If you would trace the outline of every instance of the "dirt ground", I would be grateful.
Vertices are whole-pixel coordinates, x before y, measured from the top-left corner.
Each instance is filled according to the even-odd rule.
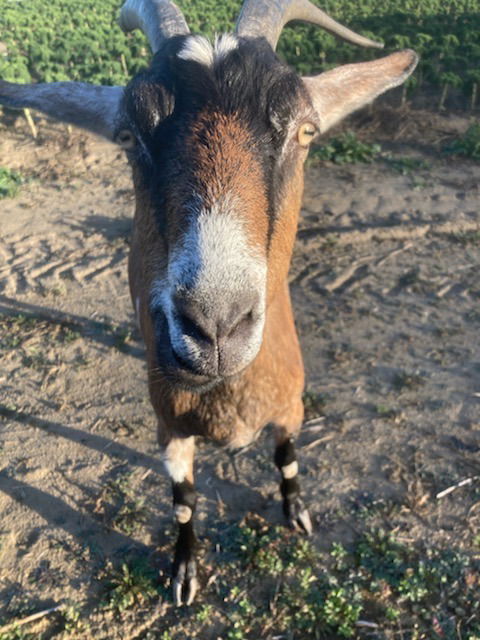
[[[291,272],[291,287],[307,373],[307,423],[298,441],[302,480],[315,524],[314,544],[326,548],[335,540],[348,540],[358,528],[355,505],[386,501],[397,505],[397,533],[400,539],[466,546],[480,531],[480,339],[480,164],[440,154],[443,142],[467,126],[466,117],[386,111],[356,118],[357,131],[367,130],[398,163],[382,158],[372,164],[308,166],[303,210]],[[99,139],[40,120],[36,142],[21,117],[14,124],[4,121],[0,129],[0,165],[19,170],[29,179],[15,198],[0,200],[0,618],[5,621],[67,601],[95,605],[102,569],[133,547],[152,555],[157,546],[168,548],[173,529],[169,484],[162,470],[155,440],[155,425],[147,394],[143,348],[135,326],[128,293],[126,265],[134,199],[128,167],[121,151]],[[205,544],[220,520],[235,522],[255,511],[271,522],[282,522],[269,432],[240,456],[200,443],[196,461],[199,494],[198,531]],[[99,615],[94,638],[132,638],[128,627],[112,630]],[[167,585],[169,557],[163,552],[156,561]],[[439,499],[438,492],[467,478],[472,481]],[[129,513],[122,510],[126,497],[136,506]],[[138,528],[135,511],[143,516]]]

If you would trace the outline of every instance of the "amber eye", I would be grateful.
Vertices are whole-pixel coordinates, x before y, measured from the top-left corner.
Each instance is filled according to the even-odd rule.
[[[133,148],[136,144],[136,139],[133,133],[128,129],[121,129],[115,139],[116,143],[120,145],[123,149],[128,150]]]
[[[313,139],[317,132],[315,125],[309,123],[305,123],[300,126],[298,133],[298,140],[299,144],[303,147],[308,147]]]

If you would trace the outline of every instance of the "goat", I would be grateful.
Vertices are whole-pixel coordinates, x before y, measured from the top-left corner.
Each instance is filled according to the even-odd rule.
[[[352,43],[375,47],[382,46],[341,26],[307,0],[245,0],[234,33],[221,35],[212,43],[200,35],[192,35],[180,10],[170,0],[126,0],[121,10],[120,25],[127,31],[138,28],[145,32],[154,54],[150,67],[136,75],[126,87],[105,87],[73,82],[21,85],[0,81],[0,102],[10,107],[37,109],[52,117],[104,136],[125,148],[133,172],[136,206],[129,264],[131,296],[145,342],[150,398],[158,420],[158,440],[173,488],[173,501],[178,533],[173,564],[174,602],[191,604],[198,588],[193,517],[196,502],[193,469],[195,438],[201,436],[231,447],[243,447],[252,441],[266,424],[273,424],[275,436],[274,460],[280,471],[284,513],[290,525],[309,533],[313,530],[307,508],[300,494],[294,438],[302,425],[304,370],[291,307],[287,278],[303,190],[303,166],[311,141],[353,111],[406,80],[417,64],[417,54],[407,49],[373,61],[346,65],[312,77],[301,77],[277,58],[275,48],[284,24],[295,19],[311,22]]]

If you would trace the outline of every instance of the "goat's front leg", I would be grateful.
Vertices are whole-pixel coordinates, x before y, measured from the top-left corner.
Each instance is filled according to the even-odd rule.
[[[280,487],[283,500],[283,510],[291,528],[300,529],[309,535],[312,533],[312,525],[309,513],[300,494],[300,488],[298,480],[298,466],[292,434],[283,428],[276,426],[275,433],[276,446],[275,449],[274,460],[276,465],[279,469],[282,476]]]
[[[175,605],[184,604],[191,605],[198,587],[195,553],[196,540],[193,525],[193,517],[196,501],[193,474],[194,444],[194,437],[171,439],[164,449],[164,461],[168,474],[172,480],[174,515],[179,527],[173,565],[173,594]]]

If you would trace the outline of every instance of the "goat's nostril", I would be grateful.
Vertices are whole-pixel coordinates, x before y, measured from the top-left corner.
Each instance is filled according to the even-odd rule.
[[[245,314],[244,314],[237,319],[233,325],[228,331],[225,338],[230,338],[234,336],[234,334],[239,334],[242,330],[250,327],[254,319],[253,309],[251,310]]]
[[[182,327],[183,334],[190,337],[194,340],[200,342],[204,342],[213,343],[212,339],[210,336],[195,319],[184,313],[178,313],[178,319]]]

